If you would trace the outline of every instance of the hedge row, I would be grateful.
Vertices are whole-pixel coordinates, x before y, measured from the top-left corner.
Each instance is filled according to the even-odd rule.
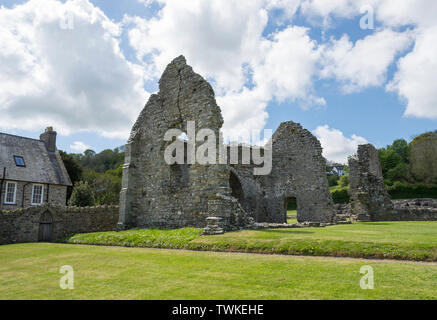
[[[419,184],[412,185],[405,183],[396,182],[391,186],[387,187],[387,189],[393,200],[394,199],[405,199],[426,198],[433,198],[437,199],[437,185],[433,185]]]
[[[390,186],[387,187],[388,192],[393,200],[400,199],[407,199],[426,198],[430,198],[437,199],[437,185],[433,185],[419,184],[412,185],[404,183],[397,182]],[[351,200],[348,193],[348,188],[340,188],[342,189],[337,189],[331,192],[334,203],[338,204],[347,203]]]
[[[331,192],[332,197],[335,204],[340,204],[349,203],[350,199],[348,192],[349,188],[340,188],[342,189],[337,189]]]

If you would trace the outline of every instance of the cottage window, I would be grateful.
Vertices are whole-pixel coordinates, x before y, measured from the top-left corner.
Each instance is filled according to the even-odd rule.
[[[20,156],[14,156],[14,158],[16,166],[21,167],[25,167],[25,165],[24,158]]]
[[[32,190],[32,200],[31,204],[34,205],[41,205],[43,201],[43,195],[44,189],[43,185],[38,184],[34,184]]]
[[[16,204],[16,199],[17,183],[13,182],[8,182],[6,183],[5,202],[3,203],[8,204]]]

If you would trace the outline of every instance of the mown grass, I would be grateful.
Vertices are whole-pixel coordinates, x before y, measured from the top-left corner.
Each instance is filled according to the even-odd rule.
[[[75,244],[87,244],[111,246],[140,247],[155,248],[184,249],[190,241],[200,237],[203,232],[203,229],[185,228],[184,229],[168,230],[152,229],[136,230],[132,230],[121,232],[108,232],[102,233],[80,234],[74,236],[66,240],[67,242]]]
[[[202,300],[219,299],[228,300],[329,299],[437,299],[437,265],[396,262],[383,262],[349,259],[338,259],[204,252],[197,252],[177,250],[159,250],[138,248],[104,247],[57,244],[20,244],[18,245],[0,246],[0,299],[153,299],[164,300],[187,299]],[[361,290],[360,285],[360,268],[366,264],[374,268],[374,290]],[[61,277],[60,266],[68,265],[74,268],[74,290],[61,290],[59,285]]]
[[[437,261],[437,222],[385,222],[383,223],[360,223],[349,225],[340,225],[322,228],[283,229],[271,230],[248,230],[236,232],[232,232],[217,236],[201,236],[202,230],[196,229],[164,230],[136,230],[117,233],[113,232],[75,235],[68,239],[67,243],[76,244],[109,245],[117,246],[163,248],[172,249],[185,249],[203,251],[236,252],[271,254],[302,255],[387,259],[422,261]]]

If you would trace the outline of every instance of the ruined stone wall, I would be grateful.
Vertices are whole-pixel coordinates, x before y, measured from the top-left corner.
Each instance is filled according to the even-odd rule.
[[[282,223],[286,221],[287,200],[293,197],[297,199],[298,209],[298,222],[309,222],[330,223],[334,221],[333,203],[326,174],[326,161],[322,155],[322,148],[319,141],[308,130],[303,129],[301,125],[293,122],[287,122],[282,124],[272,137],[273,167],[271,174],[261,178],[263,188],[265,192],[267,218],[269,222]]]
[[[230,146],[227,146],[227,157],[230,168],[230,186],[232,191],[232,195],[236,197],[246,212],[257,222],[268,221],[266,209],[266,203],[265,194],[262,182],[262,176],[254,176],[254,169],[261,166],[255,165],[252,156],[252,146],[240,145],[238,148],[238,159],[234,159],[232,159]],[[243,154],[251,155],[250,156],[248,163],[243,163]],[[261,148],[261,155],[263,155],[263,148]],[[238,160],[238,164],[234,161]]]
[[[292,198],[296,198],[298,205],[298,212],[297,216],[299,222],[311,222],[330,223],[334,221],[333,203],[325,171],[326,162],[322,155],[322,149],[320,143],[309,131],[304,129],[298,124],[291,122],[282,124],[273,136],[272,147],[272,172],[265,176],[253,176],[255,166],[252,158],[250,164],[231,165],[242,186],[243,192],[242,206],[257,222],[280,223],[287,223],[287,202]],[[240,156],[243,151],[244,147],[240,147]]]
[[[216,103],[213,89],[201,76],[193,72],[192,68],[186,64],[185,58],[181,56],[173,61],[166,69],[160,81],[160,90],[158,94],[152,95],[133,128],[126,150],[126,159],[123,171],[122,190],[120,200],[120,218],[119,229],[146,227],[178,228],[188,226],[205,228],[207,217],[216,216],[223,217],[226,225],[231,219],[231,212],[235,212],[229,185],[230,168],[225,165],[169,165],[165,163],[164,154],[169,143],[163,139],[166,132],[171,129],[179,129],[183,132],[187,132],[187,121],[195,121],[197,130],[205,128],[212,129],[218,138],[223,122],[220,109]],[[204,143],[195,142],[197,146]]]
[[[297,197],[300,208],[298,215],[298,221],[329,223],[334,219],[333,205],[325,172],[325,163],[319,141],[308,131],[293,122],[282,124],[273,138],[273,172],[267,176],[254,176],[255,167],[253,159],[243,164],[241,152],[246,151],[251,147],[239,146],[238,162],[233,162],[228,147],[228,161],[223,164],[202,165],[198,164],[168,165],[164,158],[165,150],[170,143],[163,140],[166,131],[176,128],[187,134],[187,121],[196,121],[196,131],[206,128],[212,130],[218,138],[223,122],[220,109],[216,103],[213,90],[210,85],[187,64],[184,57],[179,57],[169,64],[160,81],[160,89],[158,94],[152,95],[133,128],[127,145],[120,200],[120,214],[119,229],[144,228],[156,227],[161,228],[177,228],[187,226],[205,228],[208,216],[221,218],[212,220],[216,224],[219,220],[224,230],[230,230],[247,225],[249,216],[260,222],[286,222],[286,200],[290,197]],[[187,142],[179,141],[179,143],[187,148]],[[204,143],[196,141],[196,147]],[[218,151],[220,141],[216,140]]]
[[[51,241],[57,241],[69,235],[80,233],[85,233],[111,231],[116,230],[119,210],[118,206],[106,206],[82,208],[44,205],[40,207],[32,207],[10,211],[0,211],[0,244],[6,244],[32,242],[36,242],[40,240],[40,231],[42,222],[47,222],[48,216],[51,223],[51,228],[52,232]]]
[[[377,149],[372,144],[359,145],[357,157],[349,159],[350,182],[351,214],[357,216],[360,221],[378,221],[393,211],[394,207],[389,195],[385,187]]]

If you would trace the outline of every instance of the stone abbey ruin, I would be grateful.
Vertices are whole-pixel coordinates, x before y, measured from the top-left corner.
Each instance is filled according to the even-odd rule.
[[[209,227],[221,231],[232,230],[250,226],[253,222],[286,223],[287,204],[290,199],[296,199],[298,206],[298,222],[305,222],[329,224],[334,222],[335,216],[332,200],[325,171],[326,162],[322,155],[322,149],[320,143],[309,131],[304,129],[298,124],[291,122],[282,123],[271,139],[272,169],[270,175],[260,176],[254,175],[254,170],[257,166],[253,160],[246,162],[239,160],[238,164],[233,164],[229,161],[224,164],[179,164],[169,165],[165,162],[164,153],[170,142],[164,141],[164,136],[170,129],[178,129],[182,132],[187,132],[187,121],[195,121],[197,129],[209,128],[219,137],[223,122],[221,111],[216,102],[214,92],[210,84],[188,66],[184,57],[180,56],[168,65],[159,82],[159,93],[152,95],[135,124],[127,144],[120,202],[120,217],[118,229],[149,228]],[[216,140],[217,149],[224,147],[230,160],[230,147]],[[239,146],[237,151],[241,154],[247,151],[248,146]]]
[[[432,199],[426,199],[404,200],[392,201],[385,187],[383,175],[377,149],[371,144],[358,146],[357,156],[349,158],[350,180],[350,215],[355,217],[359,221],[437,221],[437,201]]]
[[[159,83],[160,89],[158,94],[152,95],[134,126],[125,151],[125,160],[119,206],[108,206],[88,208],[67,207],[52,203],[48,197],[42,206],[33,206],[12,210],[0,209],[0,244],[43,241],[56,241],[71,234],[142,228],[173,228],[190,227],[205,228],[205,235],[246,228],[282,228],[321,227],[337,223],[350,223],[356,221],[437,221],[437,200],[429,199],[404,200],[392,201],[385,187],[377,149],[370,144],[359,146],[357,155],[349,159],[350,179],[350,204],[334,205],[329,189],[321,144],[310,132],[294,122],[283,122],[263,148],[240,145],[234,147],[224,144],[220,138],[215,141],[217,149],[224,150],[225,160],[217,159],[219,164],[201,164],[184,161],[185,164],[167,164],[164,155],[169,144],[175,143],[182,146],[184,158],[188,158],[189,141],[182,139],[164,140],[167,130],[177,129],[182,133],[189,132],[189,121],[195,121],[197,131],[208,127],[218,138],[223,122],[221,111],[216,102],[212,86],[186,64],[185,58],[181,56],[173,61],[166,69]],[[262,167],[253,154],[255,149],[260,154],[270,154],[271,166],[270,174],[256,175],[254,170]],[[286,225],[288,200],[297,201],[298,224]],[[194,139],[196,146],[202,143]],[[249,153],[249,158],[241,156]],[[223,155],[217,152],[217,158]]]

